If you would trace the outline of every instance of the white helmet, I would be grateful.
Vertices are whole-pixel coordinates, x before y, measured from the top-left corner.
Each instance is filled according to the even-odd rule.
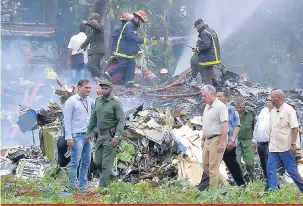
[[[160,74],[168,74],[168,70],[165,68],[163,68],[160,70]]]

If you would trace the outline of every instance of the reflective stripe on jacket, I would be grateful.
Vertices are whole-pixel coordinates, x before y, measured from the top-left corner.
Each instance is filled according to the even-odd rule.
[[[139,26],[133,19],[129,22],[128,22],[123,26],[118,39],[116,48],[113,54],[116,56],[118,56],[126,58],[136,58],[136,56],[139,50],[139,44],[143,44],[145,40],[137,35],[137,30]]]
[[[215,31],[209,28],[208,25],[204,25],[199,31],[199,35],[197,45],[198,43],[197,49],[198,47],[199,57],[199,65],[204,66],[204,67],[216,65],[221,64],[220,51],[220,46],[219,42],[218,37]]]

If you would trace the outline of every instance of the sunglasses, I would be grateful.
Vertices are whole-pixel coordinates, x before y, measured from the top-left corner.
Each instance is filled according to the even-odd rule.
[[[110,88],[108,87],[101,87],[101,90],[108,90]]]
[[[271,99],[267,99],[267,101],[273,101]]]

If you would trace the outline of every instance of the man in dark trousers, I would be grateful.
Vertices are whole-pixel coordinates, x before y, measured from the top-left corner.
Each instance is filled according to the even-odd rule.
[[[215,31],[212,29],[206,24],[205,25],[203,19],[199,19],[195,21],[194,26],[197,30],[199,34],[198,37],[197,47],[192,49],[194,50],[192,51],[198,53],[199,61],[199,65],[203,68],[201,68],[203,75],[203,83],[207,85],[210,85],[217,86],[218,84],[214,71],[214,66],[217,65],[221,64],[220,53],[220,49],[219,40],[217,35]]]
[[[240,129],[240,118],[238,113],[236,109],[232,106],[227,104],[228,100],[228,94],[227,90],[222,92],[218,92],[217,94],[217,98],[221,101],[227,106],[228,110],[228,122],[229,126],[228,135],[228,142],[227,147],[224,153],[223,160],[225,163],[233,178],[238,186],[246,185],[245,184],[245,180],[244,180],[242,172],[241,167],[237,161],[236,154],[236,149],[238,136]]]
[[[93,78],[102,76],[101,75],[101,73],[100,62],[103,57],[105,53],[104,36],[104,31],[103,27],[99,22],[99,14],[97,13],[92,13],[89,19],[89,21],[83,20],[82,23],[88,26],[88,30],[87,32],[88,36],[87,38],[81,46],[80,48],[86,50],[86,49],[89,44],[88,55],[88,69],[90,72]]]

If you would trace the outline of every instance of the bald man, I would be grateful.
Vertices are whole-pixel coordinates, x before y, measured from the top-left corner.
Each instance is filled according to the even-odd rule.
[[[296,141],[298,134],[298,122],[295,110],[289,105],[285,103],[285,96],[283,90],[274,90],[271,95],[272,105],[276,108],[273,108],[270,114],[270,129],[269,150],[267,168],[268,185],[270,190],[274,190],[278,189],[278,185],[277,166],[280,159],[282,161],[285,168],[290,176],[303,194],[303,180],[298,172],[295,158],[296,150]]]

